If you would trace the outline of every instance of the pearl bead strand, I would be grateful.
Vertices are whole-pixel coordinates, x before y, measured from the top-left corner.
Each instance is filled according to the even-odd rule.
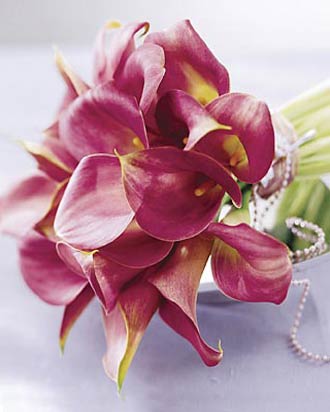
[[[285,220],[288,228],[293,234],[299,238],[307,241],[311,243],[310,247],[302,249],[303,250],[290,251],[290,257],[293,263],[297,263],[320,255],[327,250],[327,246],[325,240],[325,234],[323,230],[317,225],[297,217],[292,217]],[[309,233],[304,231],[303,230],[309,231]]]
[[[286,220],[286,225],[294,235],[301,239],[311,242],[311,246],[302,250],[290,251],[290,257],[293,263],[297,263],[317,256],[323,253],[327,248],[324,231],[318,226],[312,223],[296,217],[291,217]],[[291,329],[290,338],[290,345],[293,351],[299,356],[307,360],[322,363],[330,363],[330,355],[320,355],[312,352],[303,347],[297,337],[297,335],[308,294],[309,294],[311,283],[309,279],[303,279],[301,280],[292,280],[291,284],[294,286],[303,287],[302,294],[294,317],[294,321]],[[310,232],[302,231],[306,230]]]
[[[303,287],[303,289],[295,315],[293,324],[291,328],[290,337],[290,345],[295,354],[300,357],[306,360],[313,361],[319,363],[330,363],[330,355],[322,355],[312,352],[308,350],[302,345],[298,339],[297,334],[300,327],[301,320],[305,305],[310,289],[310,279],[303,279],[301,280],[292,280],[291,285],[296,286]]]

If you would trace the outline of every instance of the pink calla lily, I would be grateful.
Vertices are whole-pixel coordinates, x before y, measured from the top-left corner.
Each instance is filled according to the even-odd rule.
[[[241,193],[237,184],[223,167],[211,158],[199,153],[184,151],[169,147],[151,149],[120,157],[123,174],[123,179],[127,197],[130,205],[135,212],[135,217],[139,225],[150,235],[163,240],[170,241],[182,240],[196,235],[204,230],[214,218],[220,206],[223,194],[226,190],[238,206],[241,201]],[[168,202],[172,197],[174,202]]]
[[[226,94],[216,99],[204,108],[191,96],[181,90],[174,90],[165,94],[158,103],[156,111],[157,124],[162,135],[172,140],[172,144],[187,150],[195,150],[206,154],[212,157],[234,173],[242,182],[255,183],[264,177],[271,165],[274,155],[275,137],[269,110],[266,104],[249,95],[237,93]]]
[[[232,128],[218,123],[200,103],[187,93],[181,90],[172,90],[168,92],[158,101],[155,113],[158,127],[162,136],[167,137],[167,141],[180,148],[191,149],[201,138],[214,131],[231,129]]]
[[[223,163],[241,180],[245,182],[252,183],[260,181],[266,174],[270,167],[274,157],[275,145],[274,129],[273,128],[269,109],[265,103],[251,96],[240,93],[231,93],[223,96],[216,99],[207,106],[207,111],[219,122],[231,126],[231,131],[229,135],[225,133],[219,139],[222,145],[223,151],[227,153],[227,162]],[[214,157],[217,158],[215,148],[219,151],[219,147],[214,136],[209,139],[202,139],[196,148],[207,153],[215,153]]]
[[[107,83],[99,86],[78,97],[61,116],[59,122],[59,131],[60,137],[71,154],[78,160],[89,154],[98,153],[109,153],[113,154],[115,149],[122,154],[128,153],[148,147],[148,142],[143,117],[135,99],[119,91],[113,83]]]
[[[116,22],[110,22],[101,30],[97,38],[95,50],[95,55],[94,78],[95,84],[102,84],[113,81],[119,89],[136,98],[142,111],[146,114],[152,103],[156,97],[157,91],[165,73],[164,64],[165,66],[164,52],[162,48],[153,44],[144,44],[136,48],[134,38],[135,34],[141,30],[144,30],[143,35],[149,30],[149,24],[145,22],[141,23],[134,23],[123,26]],[[109,53],[105,46],[107,34],[110,35]]]
[[[107,344],[107,351],[103,359],[104,368],[109,377],[116,382],[119,390],[121,389],[125,376],[145,331],[159,304],[159,294],[156,288],[147,282],[141,282],[128,288],[120,295],[118,303],[114,310],[108,315],[104,315],[104,326]]]
[[[81,250],[92,250],[104,246],[117,238],[122,234],[134,217],[134,214],[126,198],[123,183],[121,177],[121,169],[119,160],[115,156],[105,155],[92,155],[85,158],[80,162],[71,179],[58,209],[54,224],[55,231],[60,238]]]
[[[268,235],[257,231],[244,223],[234,226],[229,226],[222,223],[214,223],[209,226],[207,232],[215,237],[214,247],[212,253],[212,268],[215,282],[223,293],[235,299],[244,301],[281,303],[286,297],[292,276],[292,265],[289,258],[288,249],[283,243]]]
[[[124,26],[114,20],[113,22],[108,22],[100,31],[97,37],[95,48],[94,79],[95,84],[99,84],[106,83],[114,79],[115,76],[125,63],[128,58],[135,49],[135,44],[134,37],[140,30],[144,30],[144,35],[149,29],[149,23],[145,22],[136,22],[128,24]],[[108,48],[106,43],[108,33],[110,36]]]
[[[159,291],[164,299],[162,301],[160,305],[159,312],[161,317],[171,328],[190,342],[199,354],[206,365],[210,366],[214,366],[220,362],[223,354],[221,348],[218,350],[212,348],[201,338],[197,322],[196,310],[197,292],[199,287],[200,279],[210,253],[212,242],[208,238],[197,237],[178,243],[174,252],[156,272],[148,279]]]
[[[115,84],[119,89],[136,98],[143,113],[146,114],[151,105],[155,99],[159,86],[164,76],[165,72],[164,66],[165,62],[164,53],[162,48],[153,44],[143,44],[130,55],[127,60],[121,71],[119,71],[114,80]]]
[[[176,89],[184,90],[191,95],[198,101],[203,104],[207,104],[215,98],[229,91],[229,78],[228,73],[224,66],[220,64],[194,29],[189,20],[185,20],[178,23],[171,28],[162,32],[149,34],[146,38],[145,43],[150,43],[155,44],[163,48],[165,55],[165,66],[166,72],[159,89],[159,95],[163,94],[169,90]]]

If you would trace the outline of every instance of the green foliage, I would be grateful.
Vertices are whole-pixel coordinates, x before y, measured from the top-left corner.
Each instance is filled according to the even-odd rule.
[[[276,222],[272,234],[280,239],[294,249],[305,247],[305,242],[301,240],[294,238],[286,227],[285,222],[286,218],[296,216],[319,225],[325,231],[327,243],[330,241],[330,191],[326,185],[319,178],[314,179],[297,179],[289,186],[284,195],[277,211]]]

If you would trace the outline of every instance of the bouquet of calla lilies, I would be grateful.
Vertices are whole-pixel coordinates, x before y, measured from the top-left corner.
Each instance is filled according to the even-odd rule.
[[[196,299],[203,270],[210,256],[214,280],[220,291],[231,298],[242,301],[282,303],[286,296],[292,279],[292,267],[288,237],[277,219],[274,228],[275,237],[250,225],[249,197],[258,184],[260,197],[267,198],[277,190],[283,176],[281,161],[286,157],[278,151],[276,135],[283,129],[290,130],[294,142],[309,129],[323,123],[323,133],[297,147],[295,166],[291,171],[289,181],[299,182],[309,178],[320,181],[320,175],[329,171],[330,123],[325,127],[330,101],[329,89],[321,88],[306,97],[300,98],[272,114],[265,103],[247,94],[230,92],[228,72],[207,47],[189,21],[181,21],[168,30],[147,34],[150,25],[146,22],[121,25],[116,22],[107,23],[97,34],[92,82],[88,84],[76,74],[57,50],[56,63],[67,89],[54,122],[46,130],[42,143],[22,142],[23,147],[35,158],[39,170],[16,185],[0,202],[0,223],[2,231],[18,237],[20,269],[27,285],[48,304],[65,306],[60,332],[60,345],[63,350],[70,329],[94,297],[100,302],[107,345],[103,363],[106,372],[120,388],[148,324],[156,312],[169,327],[191,343],[207,366],[216,366],[224,356],[221,345],[210,347],[200,335],[196,315]],[[324,151],[316,163],[316,172],[310,159],[317,156],[317,147]]]

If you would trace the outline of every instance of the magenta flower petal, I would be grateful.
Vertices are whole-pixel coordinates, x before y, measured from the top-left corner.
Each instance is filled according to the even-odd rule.
[[[78,250],[63,242],[58,242],[57,247],[58,253],[61,258],[69,269],[75,273],[83,273],[88,280],[93,290],[103,307],[106,313],[109,313],[114,307],[117,301],[118,296],[122,288],[139,273],[139,270],[126,267],[103,257],[97,252],[93,252],[89,253]]]
[[[76,99],[61,116],[59,122],[59,129],[60,137],[71,154],[78,160],[87,155],[95,153],[109,153],[113,154],[115,149],[121,154],[125,154],[148,147],[148,144],[144,122],[142,115],[135,98],[120,91],[115,87],[113,83],[108,83],[99,86],[89,91]]]
[[[89,280],[89,273],[93,266],[93,258],[92,253],[83,252],[77,249],[62,241],[56,243],[57,254],[60,258],[65,264],[69,270],[78,275],[85,277]]]
[[[237,184],[226,170],[218,163],[209,157],[199,153],[184,151],[169,147],[164,147],[137,152],[120,158],[122,164],[124,185],[129,203],[136,214],[136,219],[139,225],[150,235],[163,240],[176,241],[191,237],[203,231],[214,218],[219,208],[224,191],[228,192],[238,205],[241,201],[241,193]]]
[[[94,296],[93,290],[87,285],[73,301],[66,306],[63,315],[60,331],[59,342],[62,353],[63,352],[68,335],[73,326],[84,310],[88,305],[91,301]]]
[[[104,307],[107,307],[107,303],[104,296],[103,292],[100,286],[95,274],[94,261],[94,252],[89,253],[81,251],[73,247],[66,243],[61,241],[56,244],[57,250],[59,256],[68,268],[73,272],[77,274],[85,277],[88,281],[94,293]]]
[[[141,282],[133,285],[126,289],[120,296],[119,302],[112,312],[104,316],[104,326],[107,344],[107,351],[103,359],[103,365],[108,376],[113,380],[117,382],[118,389],[121,389],[124,379],[145,331],[153,315],[158,308],[159,300],[159,294],[155,288],[150,284],[145,282]]]
[[[45,214],[48,210],[57,187],[56,182],[47,177],[46,175],[40,172],[32,175],[21,181],[13,187],[7,195],[1,198],[0,203],[0,230],[5,233],[18,237],[20,237],[27,233]]]
[[[197,293],[201,277],[212,248],[213,238],[209,239],[198,236],[193,238],[176,243],[170,256],[160,263],[160,265],[155,267],[154,273],[148,276],[148,281],[157,288],[164,298],[176,304],[193,322],[197,324],[196,317],[196,307]]]
[[[58,70],[61,76],[66,84],[67,88],[71,95],[76,97],[86,92],[90,88],[72,69],[61,53],[57,49],[55,52],[55,62]],[[61,109],[65,109],[66,104],[65,106]]]
[[[219,363],[222,357],[222,351],[213,349],[201,338],[197,323],[196,308],[197,294],[201,277],[212,247],[212,240],[196,237],[176,244],[174,252],[168,259],[166,259],[163,265],[159,266],[156,272],[147,279],[156,287],[164,298],[161,303],[159,311],[161,317],[168,325],[192,344],[207,365],[213,366]]]
[[[214,132],[201,139],[195,147],[197,150],[210,155],[232,170],[235,175],[241,180],[250,183],[255,183],[262,179],[269,169],[274,157],[274,133],[269,110],[266,104],[249,95],[236,93],[231,93],[218,98],[208,105],[207,108],[210,113],[219,123],[231,126],[232,130],[229,132]]]
[[[288,253],[288,248],[278,240],[266,234],[257,231],[244,223],[234,226],[230,226],[220,223],[213,223],[208,227],[208,232],[216,237],[212,254],[212,266],[214,279],[220,290],[227,295],[235,299],[246,301],[259,302],[272,302],[278,304],[282,302],[286,297],[292,276],[292,265]]]
[[[115,80],[116,86],[127,93],[136,97],[143,112],[146,114],[156,96],[159,85],[165,73],[164,64],[165,64],[164,53],[161,47],[153,44],[145,44],[142,45],[130,55],[121,71],[116,75]]]
[[[36,294],[43,300],[50,304],[57,305],[66,305],[72,302],[79,294],[87,284],[86,279],[69,270],[59,257],[56,250],[56,245],[42,236],[32,230],[26,237],[21,240],[19,249],[20,269],[27,284],[32,290]]]
[[[172,140],[172,144],[180,148],[190,149],[203,137],[209,133],[216,130],[228,130],[230,127],[219,124],[203,106],[187,93],[180,90],[172,90],[164,94],[159,101],[156,108],[156,114],[157,124],[161,133],[168,141]]]
[[[107,257],[116,262],[122,265],[135,268],[144,268],[156,264],[166,257],[170,252],[173,246],[173,242],[166,242],[152,237],[142,230],[135,220],[133,220],[121,236],[109,244],[99,250],[100,255]]]
[[[104,257],[97,252],[94,256],[94,262],[95,278],[98,283],[99,288],[103,296],[102,301],[105,312],[108,313],[113,309],[117,301],[119,295],[123,287],[140,273],[140,269],[124,266]]]
[[[166,72],[160,87],[160,95],[172,89],[178,89],[186,91],[202,104],[206,104],[218,96],[229,91],[229,77],[227,71],[224,66],[220,64],[194,29],[188,19],[178,23],[171,28],[162,32],[149,34],[146,38],[145,43],[152,43],[160,46],[164,49],[165,55],[165,66]]]
[[[58,139],[46,138],[43,143],[44,147],[50,152],[63,164],[72,172],[74,170],[78,163],[76,159],[70,154],[62,142]]]
[[[127,201],[122,181],[120,163],[116,157],[109,155],[91,155],[82,160],[73,174],[64,195],[57,212],[54,225],[57,235],[62,239],[78,249],[85,250],[94,250],[111,242],[122,234],[133,218],[134,214]]]
[[[159,314],[165,323],[181,336],[190,342],[200,356],[203,362],[208,366],[216,366],[222,360],[223,352],[220,343],[218,349],[215,349],[208,345],[201,337],[197,325],[188,317],[184,313],[177,305],[168,301],[164,301],[159,308]]]
[[[50,138],[46,138],[44,142],[40,144],[38,143],[22,141],[21,143],[27,152],[33,156],[38,163],[39,169],[47,174],[51,178],[59,182],[69,178],[77,163],[77,161],[68,153],[63,144],[59,139]]]
[[[122,26],[117,22],[109,22],[101,29],[97,37],[95,47],[94,80],[95,84],[105,83],[113,79],[117,71],[121,69],[124,63],[130,55],[135,49],[134,35],[143,28],[145,34],[148,30],[150,25],[146,22],[135,22]],[[109,34],[109,45],[106,47],[107,34]]]
[[[58,184],[54,194],[53,195],[47,211],[42,218],[42,219],[37,222],[33,227],[37,232],[46,237],[50,240],[57,242],[58,240],[57,236],[54,230],[54,222],[57,210],[60,202],[62,198],[68,182],[68,179]]]
[[[56,120],[43,132],[47,137],[54,138],[59,138],[58,127],[58,119],[61,113],[80,95],[86,92],[90,87],[75,73],[59,51],[56,49],[55,56],[55,60],[57,68],[60,74],[66,85],[66,91],[59,108],[57,113]]]

